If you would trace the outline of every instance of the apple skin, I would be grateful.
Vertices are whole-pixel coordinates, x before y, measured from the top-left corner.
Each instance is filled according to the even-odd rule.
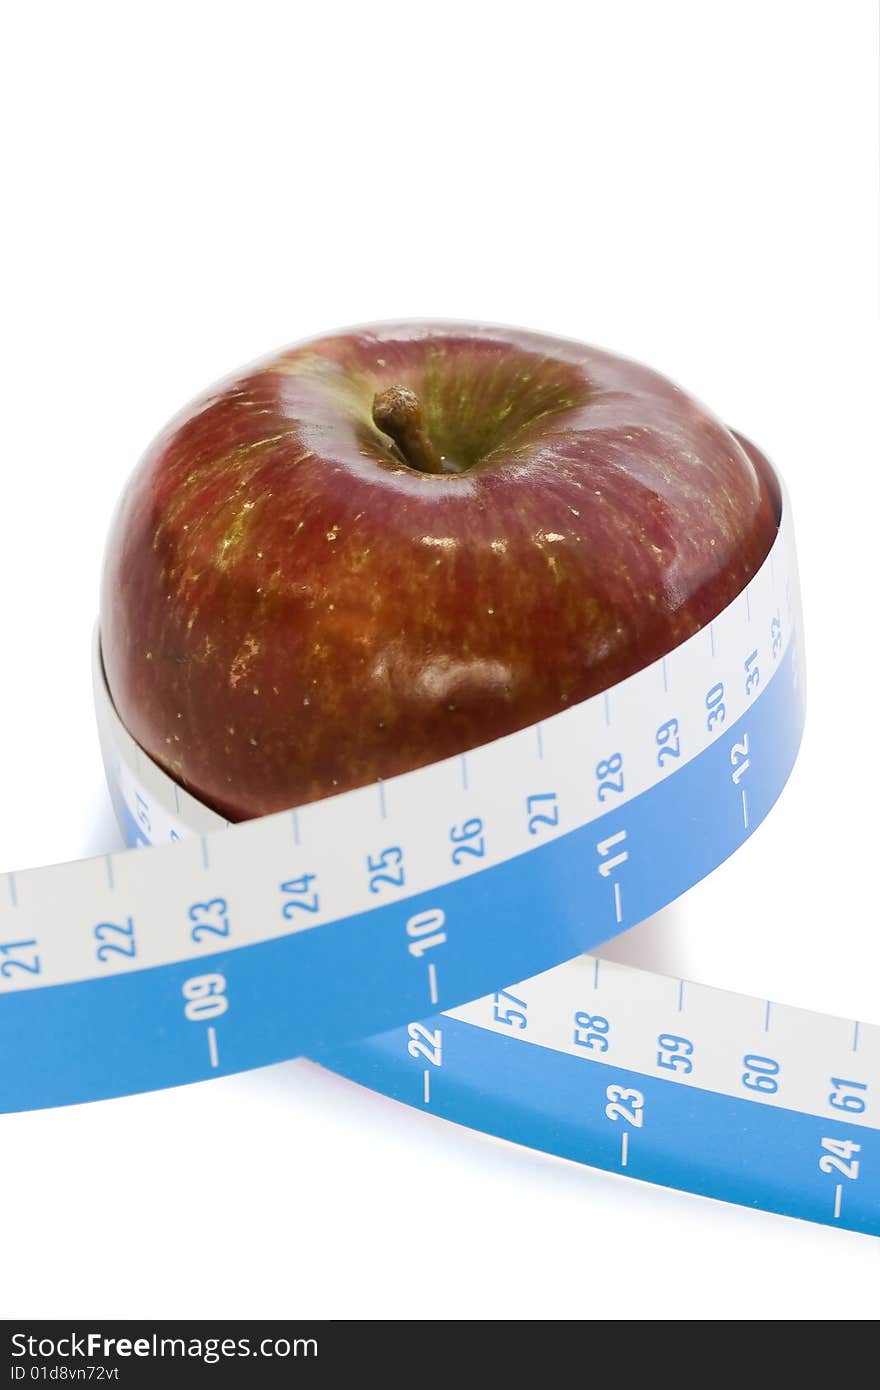
[[[714,618],[747,584],[768,554],[779,525],[779,496],[763,456],[670,382],[639,364],[572,342],[514,329],[431,322],[369,326],[306,342],[244,370],[190,405],[154,442],[123,493],[108,544],[102,585],[101,636],[106,676],[118,713],[137,742],[180,783],[232,821],[258,816],[401,773],[503,736],[602,691],[668,652]],[[427,473],[411,466],[371,419],[374,397],[394,385],[419,397],[430,438],[453,472]]]

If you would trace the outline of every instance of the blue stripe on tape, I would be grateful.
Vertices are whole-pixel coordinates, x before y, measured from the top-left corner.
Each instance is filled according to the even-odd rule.
[[[435,1017],[423,1023],[426,1032],[442,1031],[442,1065],[430,1068],[429,1100],[425,1101],[425,1059],[410,1057],[407,1028],[320,1056],[319,1060],[335,1071],[380,1092],[466,1126],[595,1167],[698,1194],[880,1236],[880,1132],[664,1080],[522,1042],[446,1017]],[[638,1128],[624,1118],[626,1112],[643,1116]],[[844,1145],[835,1151],[822,1146],[825,1139]],[[637,1111],[632,1109],[632,1092],[643,1100]]]
[[[697,757],[615,812],[507,861],[427,893],[314,929],[183,963],[118,974],[79,983],[23,990],[0,997],[0,1111],[88,1100],[189,1082],[307,1054],[389,1029],[405,1021],[482,996],[512,980],[525,979],[593,947],[676,899],[731,854],[770,810],[790,772],[799,742],[804,714],[794,678],[793,643],[774,676],[743,717]],[[213,973],[224,975],[228,1009],[212,1019],[184,1014],[186,981]],[[447,938],[428,963],[411,952],[405,924],[416,912],[442,907]],[[122,819],[134,844],[144,836],[131,814]],[[214,868],[222,869],[222,840],[217,843]],[[741,749],[748,743],[748,768],[744,771]]]

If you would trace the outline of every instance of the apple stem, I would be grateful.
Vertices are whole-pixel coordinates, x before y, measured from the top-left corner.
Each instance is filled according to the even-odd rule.
[[[392,386],[375,395],[371,415],[377,428],[392,439],[407,465],[425,473],[439,474],[457,471],[436,449],[428,434],[422,404],[415,392],[403,386]]]

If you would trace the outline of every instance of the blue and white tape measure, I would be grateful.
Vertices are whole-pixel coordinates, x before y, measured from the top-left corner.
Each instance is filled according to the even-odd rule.
[[[266,819],[232,827],[177,787],[134,743],[113,711],[95,645],[95,685],[102,746],[116,809],[130,845],[147,849],[7,876],[0,902],[0,1111],[57,1105],[195,1081],[305,1054],[379,1091],[465,1124],[586,1163],[717,1197],[880,1235],[880,1030],[602,962],[583,953],[667,905],[727,858],[765,817],[791,772],[803,725],[800,617],[788,500],[775,546],[748,588],[709,626],[661,660],[594,699],[464,756]]]

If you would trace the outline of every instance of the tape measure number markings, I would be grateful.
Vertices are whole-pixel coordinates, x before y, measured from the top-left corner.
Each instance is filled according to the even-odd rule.
[[[0,1104],[7,1109],[71,1102],[199,1079],[212,1071],[244,1069],[378,1033],[432,1011],[482,996],[505,980],[526,978],[578,954],[662,907],[731,853],[772,804],[792,766],[803,713],[794,673],[795,578],[785,517],[777,542],[754,582],[702,633],[609,692],[499,742],[392,780],[233,829],[183,793],[131,740],[111,708],[96,649],[96,691],[103,746],[115,799],[140,840],[172,841],[196,829],[196,839],[7,877],[7,895],[0,894],[0,1049],[17,1060],[0,1077]]]
[[[588,1161],[632,1168],[627,1129],[615,1160],[565,1082],[587,1050],[603,1053],[598,1071],[620,1058],[620,1038],[637,1032],[632,981],[661,978],[624,971],[630,1001],[620,1007],[612,1048],[609,1015],[578,1008],[570,1056],[527,1020],[536,980],[492,996],[490,1022],[512,1036],[485,1030],[482,1000],[462,1012],[342,1046],[434,1008],[467,999],[507,979],[534,975],[640,920],[676,897],[732,852],[762,819],[784,784],[799,742],[803,708],[798,672],[796,580],[786,505],[781,533],[759,576],[707,631],[605,695],[463,758],[220,835],[224,822],[184,793],[136,747],[117,721],[96,663],[99,718],[114,801],[130,842],[143,845],[196,836],[190,845],[10,877],[6,917],[39,926],[40,935],[1,943],[0,1047],[17,1040],[18,1064],[5,1074],[3,1109],[55,1104],[188,1081],[308,1052],[385,1091],[482,1128]],[[646,1159],[663,1151],[660,1097],[684,1092],[723,1109],[726,1144],[739,1097],[701,1088],[694,1038],[665,1029],[656,1034],[657,1066],[670,1071],[672,1082],[627,1070],[605,1085],[605,1116],[644,1134],[647,1086],[652,1089],[652,1146],[640,1145],[642,1175],[705,1192],[686,1161],[647,1172]],[[862,1166],[848,1140],[829,1134],[825,1165],[854,1181]],[[750,1051],[759,1062],[753,1089],[761,1099],[781,1086],[770,1057]],[[844,1076],[844,1109],[855,1110],[860,1083]],[[423,1058],[421,1099],[412,1095],[412,1058]],[[851,1202],[843,1218],[842,1185],[833,1219],[862,1221]],[[501,1080],[513,1063],[520,1083],[508,1093]],[[567,1115],[571,1143],[548,1143],[548,1132],[561,1135]],[[96,915],[96,895],[113,908]],[[550,1121],[549,1089],[559,1102]],[[720,1195],[737,1198],[729,1180]],[[421,834],[411,835],[416,807]]]
[[[880,1236],[880,1028],[824,1016],[583,956],[462,1008],[318,1057],[329,1068],[388,1096],[478,1130],[600,1168],[699,1194]]]

